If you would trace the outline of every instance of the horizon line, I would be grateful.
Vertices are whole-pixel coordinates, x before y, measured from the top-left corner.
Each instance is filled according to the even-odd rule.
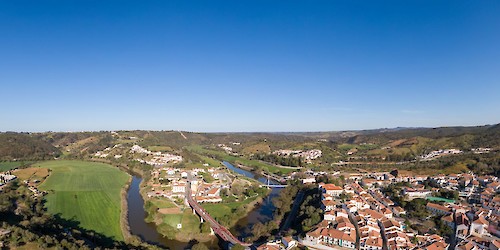
[[[470,125],[449,125],[433,127],[433,126],[425,127],[427,126],[407,127],[402,126],[390,127],[367,128],[363,129],[341,130],[337,130],[295,131],[231,131],[213,131],[211,132],[179,130],[173,129],[162,129],[158,130],[152,129],[129,129],[107,130],[90,130],[68,131],[54,131],[50,130],[42,131],[14,131],[10,130],[0,131],[0,133],[26,133],[30,134],[45,133],[84,133],[107,132],[113,132],[136,131],[141,131],[164,132],[175,132],[200,133],[213,134],[224,133],[228,134],[249,133],[269,133],[267,134],[276,133],[320,133],[343,132],[368,131],[378,130],[411,129],[425,129],[448,128],[463,128],[482,127],[500,125],[500,123],[492,123],[494,124]]]

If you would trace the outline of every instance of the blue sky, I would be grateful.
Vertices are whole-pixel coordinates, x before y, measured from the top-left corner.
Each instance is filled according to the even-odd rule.
[[[316,131],[362,129],[404,126],[443,126],[493,124],[500,121],[500,1],[417,1],[0,1],[0,131],[67,131],[137,129],[207,131]]]

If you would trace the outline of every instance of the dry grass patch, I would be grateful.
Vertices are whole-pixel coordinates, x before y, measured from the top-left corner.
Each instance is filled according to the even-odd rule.
[[[162,208],[158,209],[158,212],[162,214],[179,214],[183,212],[177,207],[174,208]]]
[[[32,167],[31,168],[21,169],[15,171],[14,174],[21,180],[34,180],[36,179],[41,181],[49,175],[48,169],[46,168]]]

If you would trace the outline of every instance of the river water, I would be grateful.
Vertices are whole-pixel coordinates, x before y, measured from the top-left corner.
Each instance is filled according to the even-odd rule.
[[[138,236],[145,241],[171,249],[179,250],[189,248],[192,244],[169,239],[163,236],[158,232],[154,223],[150,223],[144,222],[147,214],[144,208],[144,201],[140,193],[140,184],[142,179],[134,175],[127,194],[128,204],[128,219],[131,233]],[[272,220],[275,208],[271,200],[278,195],[281,189],[274,188],[261,204],[257,205],[255,209],[250,212],[245,218],[240,219],[234,227],[230,229],[233,234],[241,239],[249,236],[252,228],[255,223],[260,222],[264,223]],[[267,185],[267,179],[245,170],[238,168],[227,162],[222,162],[227,168],[237,173],[259,181]],[[205,243],[207,246],[216,248],[218,244],[216,238],[214,241]],[[270,180],[270,184],[277,184],[277,182]]]
[[[281,188],[273,188],[268,196],[264,199],[262,203],[260,204],[245,217],[239,220],[236,225],[232,228],[230,230],[233,234],[241,239],[243,239],[251,234],[251,230],[254,224],[258,222],[265,223],[273,219],[273,214],[276,209],[272,202],[272,199],[278,196],[281,191]],[[245,176],[257,180],[262,183],[267,184],[268,181],[266,177],[258,176],[251,172],[238,168],[227,162],[222,163],[229,169],[237,173]],[[269,184],[280,184],[273,180],[269,180]]]

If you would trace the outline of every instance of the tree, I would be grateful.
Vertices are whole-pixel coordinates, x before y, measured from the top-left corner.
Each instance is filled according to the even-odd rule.
[[[194,250],[207,250],[209,249],[205,244],[201,243],[196,243],[198,244],[193,245],[191,249]]]
[[[232,250],[245,250],[245,247],[240,244],[238,244],[234,245],[231,249]]]
[[[211,229],[210,228],[210,223],[206,222],[202,223],[201,222],[200,229],[203,234],[204,233],[210,233]]]

